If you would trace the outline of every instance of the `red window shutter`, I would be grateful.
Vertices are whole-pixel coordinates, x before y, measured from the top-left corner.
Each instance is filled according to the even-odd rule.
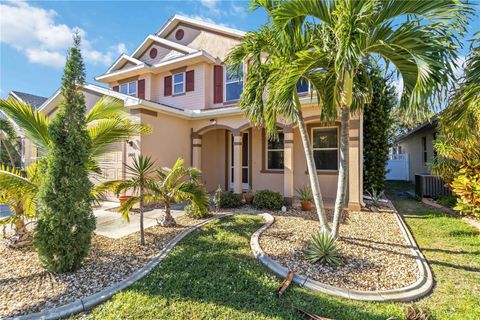
[[[185,75],[186,79],[186,92],[194,91],[194,70],[189,70],[191,71],[187,71]]]
[[[168,96],[172,95],[172,76],[168,76],[164,77],[164,96]]]
[[[219,66],[217,65],[215,66],[214,67],[214,103],[222,103],[223,101],[223,66]]]
[[[145,79],[141,79],[143,80],[138,80],[138,98],[143,99],[145,99]]]
[[[113,86],[113,91],[119,92],[119,86]]]

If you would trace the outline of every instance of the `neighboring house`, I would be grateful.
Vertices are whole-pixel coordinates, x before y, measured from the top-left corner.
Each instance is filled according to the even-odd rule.
[[[20,136],[21,140],[21,148],[22,166],[26,166],[35,161],[38,156],[38,152],[36,148],[29,140],[24,138],[22,130],[15,124],[15,127]],[[15,99],[22,102],[29,104],[32,108],[36,109],[41,107],[43,103],[47,100],[47,98],[31,94],[18,91],[11,91],[6,99]],[[0,116],[4,115],[0,111]]]
[[[408,168],[409,168],[408,177],[411,182],[415,182],[415,174],[431,174],[427,163],[431,163],[433,159],[435,151],[434,152],[433,142],[436,138],[436,134],[437,116],[434,116],[428,121],[419,126],[397,139],[395,144],[396,146],[396,152],[399,154],[408,154],[409,163]]]
[[[186,163],[202,170],[202,179],[209,191],[213,191],[219,186],[239,193],[247,189],[259,190],[268,189],[282,193],[287,198],[295,197],[295,188],[309,184],[303,147],[297,126],[278,122],[280,140],[275,142],[267,140],[264,129],[254,128],[239,109],[237,103],[243,89],[243,74],[233,74],[224,63],[229,50],[241,41],[245,33],[241,31],[176,15],[169,20],[155,35],[149,35],[131,55],[124,54],[102,75],[95,79],[107,85],[108,89],[87,83],[83,88],[88,109],[104,95],[121,98],[135,122],[150,125],[153,129],[153,133],[117,145],[102,159],[103,179],[125,178],[125,164],[139,154],[150,155],[161,166],[171,166],[179,157],[184,158]],[[309,94],[307,85],[299,83],[298,88],[302,93],[303,112],[312,141],[321,189],[328,206],[332,205],[336,195],[339,157],[339,142],[340,122],[320,123],[318,109]],[[350,150],[348,194],[348,208],[360,209],[363,191],[362,178],[362,114],[358,113],[350,119]],[[49,116],[54,113],[60,102],[61,97],[58,91],[42,105],[41,110]]]

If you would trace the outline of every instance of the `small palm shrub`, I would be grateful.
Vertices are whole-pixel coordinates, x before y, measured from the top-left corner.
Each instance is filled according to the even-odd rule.
[[[258,209],[276,210],[280,210],[283,205],[284,205],[284,201],[283,197],[280,193],[267,190],[263,190],[256,192],[255,196],[253,200],[253,206]]]
[[[220,194],[220,198],[219,205],[220,203],[220,208],[237,208],[242,206],[242,196],[241,194],[237,194],[232,191],[225,191]]]
[[[210,212],[208,207],[200,207],[193,202],[189,202],[185,207],[184,210],[186,215],[189,217],[197,219],[201,219],[209,216]]]
[[[309,246],[306,253],[307,255],[307,259],[312,263],[320,263],[335,266],[342,264],[342,260],[338,249],[337,244],[336,238],[332,236],[326,232],[320,232],[313,235]]]

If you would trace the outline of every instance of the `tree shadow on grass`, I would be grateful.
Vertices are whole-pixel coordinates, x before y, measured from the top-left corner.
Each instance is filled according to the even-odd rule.
[[[133,313],[124,314],[126,307],[121,310],[116,306],[126,302],[134,296],[142,298],[142,305],[128,311],[140,314],[148,309],[149,317],[160,318],[181,318],[188,315],[192,318],[227,318],[250,319],[265,318],[288,319],[302,319],[300,315],[283,305],[274,294],[281,280],[252,257],[249,244],[251,234],[262,226],[262,221],[257,217],[236,216],[215,221],[200,230],[190,234],[180,243],[152,273],[117,296],[99,310],[107,314],[116,313],[115,317],[128,318],[136,317]],[[355,302],[347,300],[309,292],[293,285],[286,294],[286,299],[307,310],[323,316],[339,319],[385,319],[392,315],[385,309],[371,308],[372,304]],[[398,306],[389,305],[390,309],[395,309],[398,316]]]

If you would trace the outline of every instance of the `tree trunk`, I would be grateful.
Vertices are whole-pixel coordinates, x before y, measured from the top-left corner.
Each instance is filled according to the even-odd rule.
[[[25,219],[19,218],[14,221],[14,228],[15,234],[11,237],[8,246],[14,248],[20,248],[32,245],[32,234],[28,230],[25,223]],[[14,212],[16,217],[23,216],[23,207],[22,206],[18,207],[15,207]]]
[[[170,203],[167,202],[165,205],[165,216],[161,219],[160,224],[161,225],[165,227],[167,227],[174,226],[176,223],[175,219],[173,218],[171,214]]]
[[[145,245],[144,228],[144,218],[143,214],[144,208],[144,191],[142,186],[140,189],[140,243],[141,245]]]
[[[342,105],[341,112],[341,134],[340,153],[339,172],[337,189],[337,193],[334,212],[334,216],[332,230],[331,234],[333,237],[337,237],[341,218],[343,212],[346,204],[346,194],[347,188],[348,174],[349,162],[348,164],[349,156],[349,108]]]
[[[320,186],[318,180],[317,172],[312,150],[303,116],[301,109],[300,102],[297,95],[295,94],[296,98],[298,119],[297,121],[299,128],[301,138],[303,143],[306,159],[311,188],[314,201],[322,232],[330,232],[327,220],[323,201]]]
[[[1,140],[2,144],[3,144],[8,156],[11,163],[12,168],[15,168],[16,167],[12,156],[9,150],[7,143],[3,140]]]

